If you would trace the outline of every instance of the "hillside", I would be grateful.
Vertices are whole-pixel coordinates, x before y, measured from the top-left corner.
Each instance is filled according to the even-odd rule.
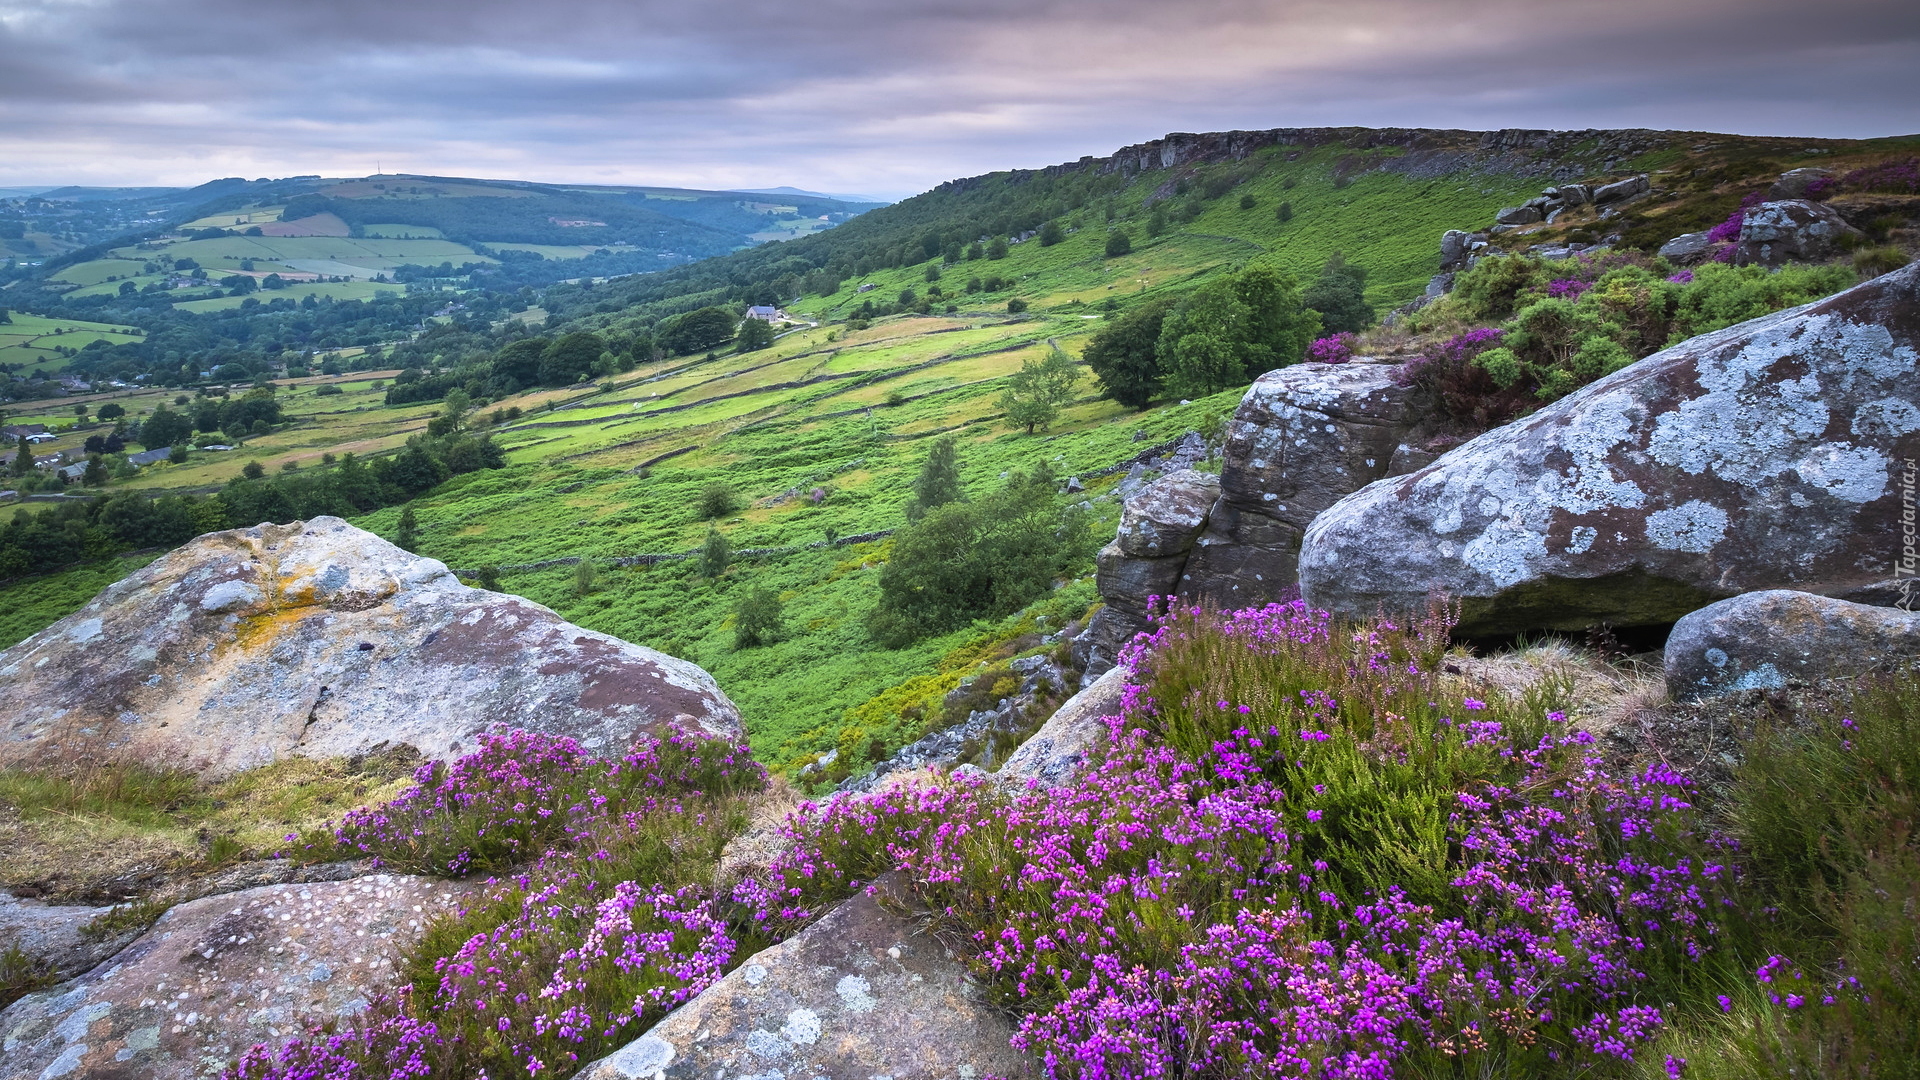
[[[1014,470],[1046,465],[1062,479],[1108,469],[1190,430],[1214,436],[1240,390],[1129,412],[1084,376],[1059,418],[1035,436],[1005,422],[998,396],[1023,362],[1081,355],[1094,332],[1144,301],[1179,297],[1242,266],[1275,266],[1309,282],[1335,252],[1367,271],[1365,296],[1379,311],[1419,296],[1438,267],[1441,232],[1480,229],[1548,183],[1652,174],[1652,192],[1604,220],[1592,213],[1495,235],[1497,246],[1518,251],[1610,228],[1654,247],[1806,160],[1841,168],[1911,153],[1914,140],[1855,143],[1646,132],[1279,131],[1171,137],[1099,159],[958,181],[819,233],[643,276],[501,293],[481,273],[433,281],[434,292],[362,302],[342,298],[263,311],[226,298],[204,316],[175,312],[143,341],[90,351],[82,366],[131,380],[174,355],[215,357],[225,373],[276,374],[296,363],[356,370],[275,380],[286,421],[259,432],[209,432],[197,442],[245,442],[111,481],[106,492],[211,494],[256,459],[268,475],[313,483],[263,511],[287,518],[339,512],[388,537],[398,534],[402,500],[418,520],[417,550],[470,573],[497,566],[500,586],[551,605],[572,621],[702,663],[741,704],[756,752],[786,770],[838,748],[844,770],[919,736],[942,715],[941,696],[983,658],[1038,647],[1037,626],[1018,615],[889,650],[869,639],[864,622],[890,551],[884,539],[847,547],[837,540],[899,528],[910,482],[937,435],[956,434],[966,491],[979,498]],[[266,229],[327,216],[269,208],[232,214],[244,235],[171,241],[225,263],[245,245],[264,274],[274,245],[352,243],[379,261],[381,245],[455,245],[430,233],[461,227],[452,204],[529,202],[522,189],[437,181],[403,192],[356,180],[321,196],[350,237],[269,237]],[[453,386],[478,407],[471,422],[507,452],[508,468],[470,473],[379,509],[342,503],[324,487],[339,454],[392,456],[424,434]],[[738,352],[721,339],[676,356],[663,319],[708,305],[783,304],[790,329],[764,350]],[[502,375],[501,355],[530,335],[545,343],[589,331],[606,351],[545,387]],[[708,535],[703,489],[727,485],[741,508],[714,521],[736,550],[757,551],[710,581],[686,558]],[[775,590],[787,607],[789,632],[776,645],[734,647],[735,607],[755,586]],[[40,613],[11,623],[17,635],[53,619],[72,593],[54,578],[12,586],[21,608]],[[1032,613],[1074,620],[1092,605],[1092,540],[1078,556],[1077,584]],[[1112,476],[1084,481],[1090,538],[1110,533],[1119,509]],[[182,390],[120,391],[136,419]],[[381,324],[431,327],[380,347]],[[48,447],[73,452],[98,428],[77,428]],[[1129,235],[1129,253],[1105,254],[1114,231]],[[680,205],[672,193],[651,192],[638,205]],[[579,559],[599,560],[597,577],[577,579]],[[1048,221],[1061,226],[1058,243],[1037,235]],[[61,423],[52,408],[20,420]],[[1418,350],[1419,336],[1381,344]]]

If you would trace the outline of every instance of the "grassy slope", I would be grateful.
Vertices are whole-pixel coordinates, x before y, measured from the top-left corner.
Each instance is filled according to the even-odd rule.
[[[1429,180],[1386,171],[1361,171],[1342,187],[1334,165],[1350,151],[1331,146],[1293,157],[1274,149],[1233,167],[1247,179],[1156,240],[1146,236],[1149,197],[1172,179],[1158,172],[1067,216],[1073,232],[1059,245],[1018,244],[1006,258],[948,266],[939,283],[961,310],[949,317],[887,319],[860,333],[830,324],[789,334],[765,352],[695,363],[680,359],[622,376],[610,390],[541,392],[512,399],[530,414],[501,437],[514,465],[501,472],[464,478],[418,502],[424,553],[462,567],[692,549],[707,530],[692,508],[704,483],[723,479],[755,503],[819,485],[831,493],[819,508],[800,498],[744,510],[721,525],[737,547],[785,546],[897,526],[906,483],[924,454],[923,435],[959,427],[968,482],[976,492],[997,483],[1003,470],[1049,460],[1065,475],[1129,457],[1135,432],[1167,438],[1231,407],[1237,394],[1134,416],[1095,400],[1074,406],[1051,433],[1033,439],[992,425],[997,380],[1055,343],[1077,356],[1107,301],[1185,288],[1221,268],[1261,259],[1309,278],[1335,249],[1371,271],[1369,296],[1382,307],[1416,296],[1435,267],[1441,231],[1485,226],[1495,210],[1535,193],[1543,181],[1471,171]],[[747,711],[756,749],[776,766],[835,744],[846,709],[930,667],[965,634],[891,653],[874,650],[861,633],[861,617],[872,602],[883,545],[820,550],[739,565],[717,584],[696,579],[687,563],[604,573],[598,590],[576,597],[570,568],[505,575],[505,587],[544,602],[582,624],[693,659],[709,668]],[[231,455],[147,473],[132,484],[152,489],[220,482],[256,453],[270,467],[348,447],[363,452],[394,446],[423,425],[432,405],[386,409],[363,376],[344,395],[322,399],[296,394],[292,412],[312,419]],[[728,619],[736,594],[749,581],[779,588],[788,607],[790,639],[770,648],[734,653]],[[849,280],[835,296],[800,299],[789,309],[822,322],[843,318],[863,301],[928,290],[922,263]],[[1137,245],[1128,257],[1104,259],[1108,203]],[[1012,278],[1013,286],[994,294],[956,295],[971,275]],[[1031,301],[1039,317],[1009,322],[1003,310],[1013,296]],[[400,511],[388,508],[359,523],[391,536]],[[685,446],[697,448],[636,477],[635,466]],[[1114,507],[1103,503],[1095,530],[1110,530]],[[851,371],[863,377],[775,387]],[[1695,162],[1629,162],[1689,171]],[[580,321],[590,326],[620,317],[598,312]],[[1774,169],[1780,162],[1760,157],[1747,171]],[[1284,200],[1294,217],[1282,224],[1273,211]]]

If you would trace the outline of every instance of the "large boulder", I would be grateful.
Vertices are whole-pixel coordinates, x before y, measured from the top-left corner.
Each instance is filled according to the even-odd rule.
[[[1765,590],[1721,601],[1684,616],[1674,625],[1664,649],[1664,670],[1669,696],[1680,702],[1742,690],[1782,688],[1792,682],[1809,682],[1920,663],[1920,615],[1901,609],[1866,605],[1790,590]]]
[[[1623,201],[1646,193],[1651,190],[1650,178],[1644,174],[1594,188],[1591,197],[1593,204],[1604,205]]]
[[[1864,235],[1845,221],[1834,209],[1822,203],[1803,200],[1785,200],[1763,203],[1745,212],[1733,259],[1739,265],[1757,264],[1776,267],[1791,261],[1816,261],[1840,252],[1844,238],[1860,239]]]
[[[110,963],[62,985],[24,997],[0,1013],[0,1080],[35,1080],[139,1077],[143,1080],[188,1080],[217,1073],[256,1043],[279,1044],[306,1033],[312,1026],[345,1020],[396,984],[401,951],[415,941],[428,921],[458,900],[461,886],[419,878],[379,875],[344,882],[275,886],[204,898],[172,909]]]
[[[1714,254],[1721,246],[1712,239],[1710,230],[1683,234],[1667,241],[1658,250],[1658,255],[1677,265],[1690,265],[1702,262]]]
[[[1747,591],[1786,588],[1866,602],[1891,603],[1899,548],[1903,474],[1920,450],[1920,264],[1870,281],[1821,301],[1689,340],[1642,360],[1520,420],[1467,442],[1416,473],[1372,484],[1327,510],[1306,531],[1299,566],[1304,596],[1312,605],[1353,617],[1423,608],[1433,595],[1459,602],[1462,634],[1487,635],[1542,629],[1666,624],[1711,602]]]
[[[1826,169],[1814,167],[1802,167],[1785,172],[1768,188],[1767,199],[1777,201],[1806,199],[1811,185],[1820,180],[1832,180],[1835,173]]]
[[[1306,528],[1320,513],[1348,495],[1387,475],[1412,428],[1427,414],[1422,395],[1402,383],[1402,370],[1395,365],[1358,363],[1339,365],[1308,363],[1268,372],[1250,387],[1229,424],[1218,498],[1181,576],[1179,595],[1234,608],[1269,602],[1294,585],[1300,543]]]
[[[1181,571],[1219,493],[1220,477],[1183,467],[1143,486],[1125,501],[1116,538],[1097,554],[1097,586],[1106,605],[1094,618],[1080,644],[1092,664],[1102,670],[1113,662],[1119,648],[1149,625],[1147,610],[1152,597],[1174,595],[1179,588]]]
[[[569,624],[549,609],[522,598],[464,586],[439,562],[410,554],[335,517],[203,535],[108,588],[82,609],[0,655],[0,762],[121,754],[223,774],[291,755],[350,756],[385,745],[409,744],[430,757],[458,755],[492,724],[573,736],[590,748],[621,752],[635,735],[675,726],[739,739],[739,713],[706,672],[689,663]]]
[[[1119,715],[1131,673],[1126,667],[1114,666],[1059,707],[1049,719],[1012,753],[996,774],[1000,778],[1020,783],[1036,782],[1043,785],[1065,784],[1074,779],[1086,766],[1092,753],[1110,737],[1105,718]]]
[[[950,1080],[955,1077],[1026,1076],[1034,1070],[1008,1043],[1014,1031],[1003,1012],[993,1008],[946,946],[864,892],[842,903],[795,936],[757,954],[621,1050],[580,1070],[579,1080],[707,1080],[714,1077],[861,1078],[884,1076],[894,1080]],[[897,875],[887,875],[875,887],[894,904],[907,901]]]

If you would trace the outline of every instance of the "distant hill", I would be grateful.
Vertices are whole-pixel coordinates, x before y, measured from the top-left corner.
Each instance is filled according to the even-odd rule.
[[[705,303],[796,303],[832,319],[868,303],[881,315],[910,287],[926,302],[927,267],[968,278],[1008,278],[1029,303],[1126,302],[1141,294],[1181,289],[1218,268],[1260,260],[1310,279],[1335,251],[1368,270],[1368,299],[1388,307],[1418,297],[1439,266],[1438,240],[1447,229],[1486,230],[1498,210],[1536,197],[1545,185],[1651,176],[1651,191],[1601,217],[1591,214],[1514,230],[1495,238],[1499,249],[1547,243],[1600,243],[1651,250],[1677,234],[1714,225],[1788,169],[1816,165],[1843,170],[1916,154],[1920,136],[1864,140],[1768,137],[1638,129],[1565,131],[1336,128],[1278,128],[1252,131],[1183,133],[1036,170],[1008,170],[948,181],[923,194],[872,211],[829,233],[761,247],[639,279],[563,289],[547,298],[546,309],[596,325],[650,319]],[[1137,259],[1110,264],[1103,248],[1112,231],[1127,232]],[[1060,227],[1064,242],[1042,252],[1023,244],[1050,221]],[[1005,262],[975,261],[995,237],[1019,254]],[[1124,290],[1113,277],[1116,266],[1140,271]]]
[[[828,194],[803,190],[791,187],[783,186],[771,188],[752,188],[736,189],[751,193],[789,195],[854,202],[889,203],[895,200],[874,196],[850,194]]]

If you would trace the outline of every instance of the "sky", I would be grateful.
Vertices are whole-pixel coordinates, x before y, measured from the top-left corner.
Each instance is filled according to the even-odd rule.
[[[586,183],[641,183],[711,188],[787,186],[902,197],[955,177],[1097,156],[1170,132],[1318,125],[1489,128],[1651,127],[1758,134],[1853,137],[1920,133],[1920,4],[1907,0],[1330,0],[464,0],[0,0],[0,185],[190,185],[221,176],[364,175],[379,171]]]

